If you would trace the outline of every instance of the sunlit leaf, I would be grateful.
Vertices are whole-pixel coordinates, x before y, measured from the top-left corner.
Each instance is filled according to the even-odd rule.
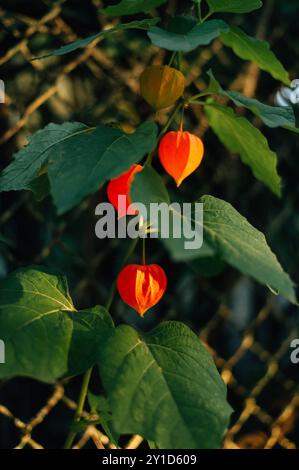
[[[279,80],[285,84],[290,85],[289,75],[282,64],[271,50],[269,44],[265,41],[254,38],[249,36],[239,28],[235,26],[231,26],[229,32],[222,33],[220,37],[222,41],[226,46],[231,47],[236,55],[245,60],[248,60],[254,62],[263,70],[271,74],[275,79]]]
[[[246,107],[263,121],[268,126],[273,128],[278,127],[282,127],[290,130],[299,131],[296,127],[296,122],[294,112],[292,106],[286,106],[282,107],[266,105],[255,99],[247,97],[238,92],[229,90],[227,91],[223,90],[222,88],[215,78],[211,70],[207,72],[210,78],[210,83],[207,91],[211,90],[211,94],[218,94],[226,97],[233,101],[236,106]]]
[[[277,196],[281,196],[281,179],[277,172],[277,156],[269,147],[267,140],[264,135],[245,118],[237,116],[231,108],[219,105],[215,103],[210,103],[205,105],[205,109],[209,123],[213,130],[224,145],[232,152],[240,155],[242,161],[251,168],[253,174],[258,180],[262,182]]]
[[[6,362],[0,366],[0,378],[8,378],[17,376],[28,376],[46,382],[53,382],[64,375],[74,375],[82,373],[95,364],[101,345],[113,329],[113,323],[108,313],[102,308],[98,307],[77,312],[72,302],[65,277],[54,275],[51,270],[32,267],[20,269],[12,273],[5,279],[0,282],[0,324],[1,338],[5,344]]]
[[[226,387],[219,375],[211,357],[198,338],[186,325],[176,322],[167,322],[161,324],[151,332],[142,335],[129,326],[120,326],[104,346],[100,355],[99,365],[100,373],[113,413],[113,424],[116,431],[121,434],[137,433],[149,440],[156,442],[159,448],[175,449],[214,448],[219,447],[225,430],[229,423],[231,408],[226,400]]]

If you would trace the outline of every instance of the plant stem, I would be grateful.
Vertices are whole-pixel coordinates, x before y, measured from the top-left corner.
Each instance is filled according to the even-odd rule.
[[[93,369],[92,367],[85,372],[82,383],[77,406],[74,416],[73,423],[79,422],[84,408]],[[177,104],[166,123],[158,135],[158,142],[164,134],[165,134],[181,108],[183,111],[181,123],[181,129],[184,113],[184,105],[186,104],[181,102]],[[131,256],[134,252],[139,239],[138,237],[131,242],[129,249],[124,258],[121,265],[121,269],[124,267]],[[111,287],[105,307],[108,311],[111,307],[116,293],[116,279]],[[65,444],[64,449],[71,449],[77,434],[77,432],[71,430],[68,435]],[[142,239],[142,262],[144,265],[146,261],[145,238]],[[177,56],[177,61],[178,69],[181,70],[182,62],[182,54],[179,52]],[[149,164],[150,166],[154,153],[150,152],[145,162],[145,165]],[[172,54],[168,65],[171,66],[177,54],[175,50]],[[208,14],[202,21],[201,14],[200,2],[198,6],[199,14],[199,18],[201,22],[205,20],[208,16]]]
[[[163,135],[167,132],[170,126],[178,113],[180,109],[183,105],[182,103],[178,103],[171,114],[170,115],[166,123],[161,130],[158,136],[157,140],[159,143],[159,141]],[[152,153],[151,155],[153,155]]]
[[[202,21],[202,23],[206,21],[213,13],[214,12],[209,11],[202,19],[201,23]]]
[[[184,124],[185,107],[185,106],[183,104],[181,116],[180,127],[180,132],[183,132]]]
[[[145,236],[142,240],[142,264],[145,265],[146,263],[146,238]]]
[[[161,138],[167,131],[183,104],[182,102],[181,102],[177,104],[166,123],[160,132],[157,138],[158,143],[159,142]],[[154,152],[149,153],[145,161],[144,166],[149,165],[151,165],[155,150]]]
[[[189,101],[189,104],[196,104],[204,105],[208,104],[204,101],[196,100],[193,100]]]
[[[197,94],[190,97],[186,100],[186,104],[188,104],[198,99],[199,98],[210,95],[213,93],[204,91],[202,92]]]
[[[201,2],[200,0],[197,4],[198,16],[200,23],[202,23],[202,19],[201,6]]]
[[[83,411],[86,398],[91,377],[92,371],[91,367],[84,375],[77,406],[73,421],[74,424],[79,421]],[[173,120],[183,105],[181,102],[175,108],[171,114],[168,120],[162,129],[158,136],[158,142],[164,134],[167,131]],[[123,260],[121,266],[120,270],[125,266],[131,256],[134,252],[139,239],[140,238],[132,239],[132,242]],[[116,290],[116,281],[114,281],[111,287],[106,304],[105,305],[106,310],[109,310],[113,302],[115,296]],[[78,433],[71,430],[66,440],[64,448],[67,449],[71,449],[75,438]],[[142,262],[145,264],[145,239],[144,237],[143,242]],[[150,164],[154,153],[150,153],[147,158],[145,164]]]
[[[177,57],[177,67],[180,72],[182,69],[182,53],[183,52],[179,51]]]
[[[158,136],[158,141],[160,140],[162,136],[166,133],[170,126],[180,109],[183,105],[183,103],[181,102],[177,104],[177,105],[171,114],[168,120],[162,129]]]
[[[168,64],[168,66],[171,66],[173,62],[173,60],[174,60],[176,55],[176,51],[175,50],[172,54]]]
[[[85,372],[83,379],[80,392],[77,407],[74,415],[73,424],[79,421],[83,411],[88,391],[90,381],[92,372],[92,367]],[[135,250],[136,246],[138,242],[139,238],[135,238],[132,242],[123,260],[121,265],[121,269],[123,268]],[[116,291],[116,281],[114,281],[109,294],[108,299],[105,305],[105,309],[109,310],[112,304]],[[71,430],[68,435],[65,444],[64,449],[71,449],[75,438],[76,438],[77,432]]]
[[[134,252],[137,244],[139,240],[139,238],[135,238],[137,239],[133,239],[125,256],[123,260],[121,265],[120,270],[125,266],[131,256]],[[116,291],[116,281],[114,281],[111,287],[108,297],[108,299],[105,305],[106,310],[109,310],[113,302]]]
[[[92,368],[91,368],[86,371],[86,372],[83,378],[78,402],[76,410],[74,417],[73,423],[75,423],[79,421],[84,408],[84,406],[87,394],[92,372]],[[66,440],[64,448],[67,449],[71,449],[72,446],[75,438],[77,434],[77,432],[71,430]]]

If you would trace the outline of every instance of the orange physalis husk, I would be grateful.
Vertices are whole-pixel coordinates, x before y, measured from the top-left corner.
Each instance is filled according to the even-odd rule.
[[[127,215],[135,215],[136,211],[131,208],[129,211],[129,207],[131,203],[130,194],[130,190],[133,179],[136,173],[141,171],[144,168],[140,165],[134,164],[128,171],[113,179],[109,183],[107,187],[107,195],[110,202],[118,211],[119,218]],[[119,200],[119,196],[126,196],[124,207],[118,207]]]
[[[117,281],[117,289],[123,301],[137,311],[142,317],[146,311],[158,303],[164,294],[167,286],[167,278],[165,272],[160,266],[155,264],[147,265],[142,265],[132,264],[126,266],[119,274]]]
[[[159,146],[159,156],[161,163],[168,174],[173,177],[176,183],[179,187],[183,180],[197,169],[202,161],[204,153],[204,146],[202,140],[198,137],[188,132],[182,131],[181,130],[177,132],[168,132],[162,139]]]
[[[168,66],[153,65],[146,68],[141,75],[140,80],[140,86],[141,94],[146,101],[154,108],[158,110],[169,107],[173,104],[183,95],[185,87],[185,76],[178,70]]]

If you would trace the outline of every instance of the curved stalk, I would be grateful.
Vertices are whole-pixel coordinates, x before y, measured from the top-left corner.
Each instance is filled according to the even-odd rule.
[[[92,367],[85,372],[83,379],[80,392],[77,407],[74,416],[73,420],[73,424],[80,421],[81,416],[83,411],[87,395],[91,377],[92,373]],[[138,242],[139,238],[135,238],[132,242],[122,262],[121,269],[123,268],[135,250],[136,246]],[[108,311],[109,310],[113,302],[116,291],[116,281],[114,281],[109,294],[105,307]],[[77,435],[77,432],[71,430],[68,435],[65,444],[64,449],[71,449],[74,441]]]

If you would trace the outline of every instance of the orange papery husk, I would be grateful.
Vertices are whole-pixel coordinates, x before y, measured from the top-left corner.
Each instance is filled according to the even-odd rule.
[[[147,265],[129,264],[119,273],[117,280],[117,289],[123,301],[143,316],[145,312],[158,303],[164,294],[167,286],[167,277],[163,268],[156,264]]]
[[[183,95],[186,83],[184,75],[178,70],[169,66],[151,65],[144,70],[140,77],[140,92],[143,97],[154,109],[159,110],[171,106]]]
[[[131,204],[130,191],[133,180],[136,173],[140,172],[144,167],[135,163],[129,170],[117,177],[113,179],[108,183],[107,190],[107,194],[109,202],[118,210],[118,216],[122,217],[126,215],[135,215],[136,211],[132,207],[129,211],[129,207]],[[122,207],[118,208],[119,196],[126,196],[125,207],[121,208]]]
[[[185,131],[176,131],[178,132],[170,131],[161,140],[159,147],[159,157],[162,165],[166,171],[176,182],[179,187],[183,180],[191,174],[198,168],[202,161],[204,153],[204,146],[202,140],[195,135]]]

